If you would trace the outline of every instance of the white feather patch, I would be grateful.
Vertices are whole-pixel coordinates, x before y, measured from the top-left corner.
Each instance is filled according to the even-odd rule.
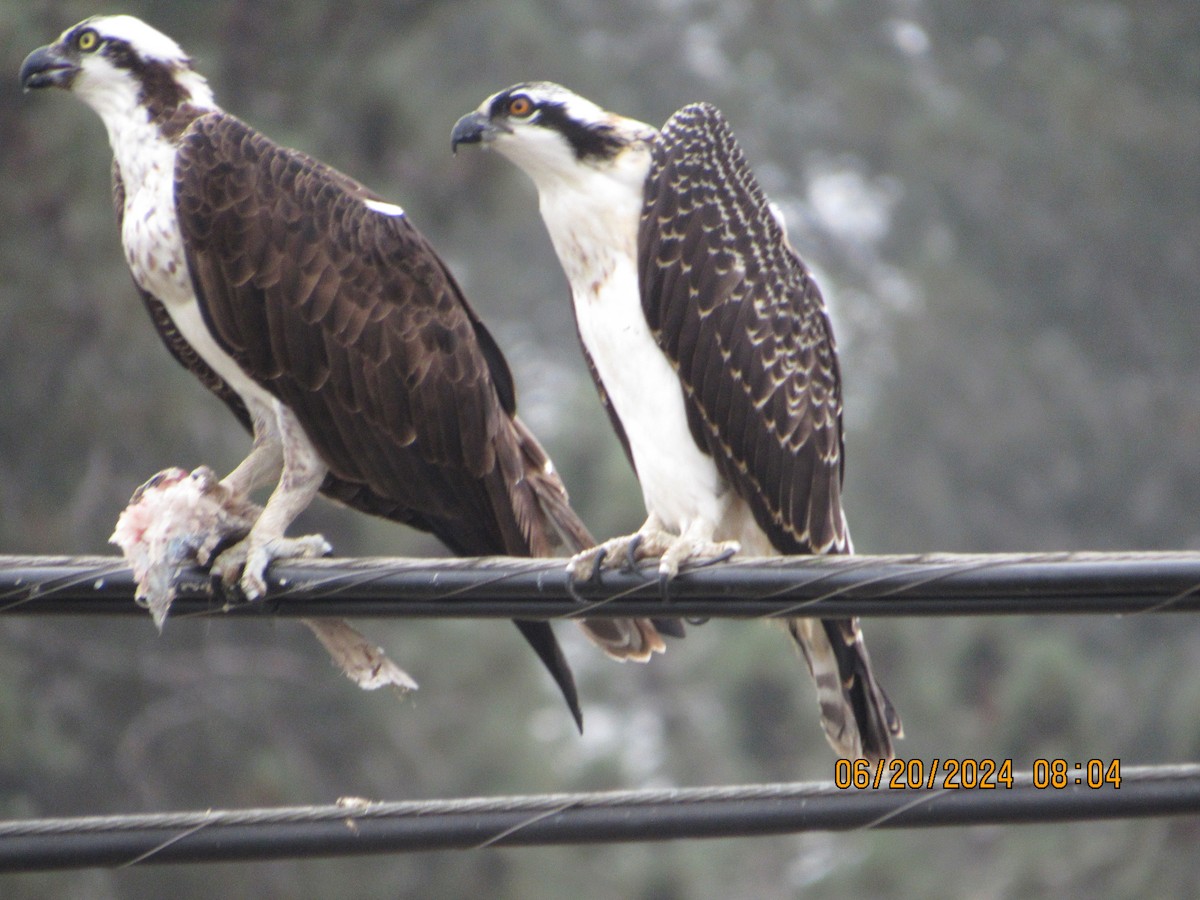
[[[142,59],[151,59],[170,64],[186,65],[190,62],[188,57],[174,40],[141,20],[129,15],[94,16],[85,22],[100,34],[102,38],[119,40],[127,43]]]
[[[369,209],[384,215],[396,217],[404,216],[405,212],[403,208],[397,205],[382,201],[368,199],[364,201],[364,205]]]

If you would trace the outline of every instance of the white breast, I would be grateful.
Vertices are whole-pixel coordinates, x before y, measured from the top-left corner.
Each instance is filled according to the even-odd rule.
[[[657,514],[670,530],[681,531],[699,519],[715,530],[724,518],[728,491],[712,460],[697,447],[688,426],[681,385],[674,370],[651,336],[640,306],[636,275],[629,264],[619,264],[594,291],[589,287],[573,295],[580,334],[627,436],[648,512]]]
[[[271,395],[246,375],[228,354],[218,346],[202,319],[193,289],[176,214],[174,176],[176,149],[162,138],[155,128],[147,123],[142,128],[127,128],[113,144],[126,193],[122,227],[122,241],[127,261],[137,285],[162,302],[178,331],[209,365],[240,395],[252,414],[268,414],[274,404]]]
[[[728,527],[731,501],[736,501],[710,457],[698,448],[690,432],[679,378],[652,336],[642,311],[636,264],[636,240],[641,208],[641,190],[649,155],[633,161],[624,177],[614,177],[613,171],[591,176],[596,184],[539,184],[540,209],[571,287],[580,336],[626,433],[648,513],[657,514],[669,529],[679,531],[700,523],[721,538]]]

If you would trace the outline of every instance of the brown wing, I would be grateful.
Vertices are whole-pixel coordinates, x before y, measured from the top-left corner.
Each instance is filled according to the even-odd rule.
[[[515,426],[512,377],[493,339],[476,317],[446,267],[404,215],[385,215],[363,204],[378,197],[348,177],[296,151],[279,147],[233,117],[217,112],[197,119],[182,136],[176,170],[177,212],[201,314],[221,347],[256,381],[293,411],[331,472],[322,491],[355,508],[430,530],[458,555],[546,555],[557,538],[552,524],[567,514],[552,504],[557,475],[528,471],[532,437]],[[547,622],[516,622],[561,688],[578,723],[582,718],[571,673]],[[571,512],[569,526],[580,541],[587,531]]]
[[[681,377],[692,435],[701,449],[711,454],[722,474],[750,505],[758,523],[781,553],[846,552],[850,546],[841,507],[842,456],[842,403],[839,371],[830,323],[818,288],[787,240],[721,114],[710,105],[690,105],[671,117],[654,147],[639,240],[643,308],[653,334]]]
[[[193,281],[205,321],[222,347],[250,376],[293,410],[339,484],[329,492],[356,507],[423,525],[463,553],[528,553],[531,536],[516,528],[512,510],[501,510],[487,480],[500,478],[499,453],[518,454],[510,423],[514,406],[511,376],[493,341],[468,306],[452,276],[406,216],[381,215],[363,204],[377,197],[356,182],[302,154],[278,146],[229,115],[213,114],[198,119],[182,138],[177,165],[177,207]]]

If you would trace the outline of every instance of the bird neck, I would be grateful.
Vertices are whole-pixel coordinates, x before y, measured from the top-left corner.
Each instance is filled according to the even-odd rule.
[[[124,71],[115,77],[101,75],[84,80],[74,89],[78,96],[98,114],[105,126],[113,152],[123,170],[131,174],[136,167],[136,158],[144,155],[146,146],[162,143],[173,143],[192,120],[205,113],[218,108],[204,78],[187,69],[150,83],[129,77]]]
[[[621,264],[636,258],[637,237],[642,210],[644,183],[650,164],[648,148],[632,146],[617,159],[600,167],[585,165],[576,167],[567,175],[547,176],[535,179],[539,194],[539,208],[566,275],[576,292],[589,287],[599,278],[605,277]]]

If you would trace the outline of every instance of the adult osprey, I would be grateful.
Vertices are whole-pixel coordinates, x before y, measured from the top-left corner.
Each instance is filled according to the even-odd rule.
[[[134,17],[89,18],[27,57],[19,74],[24,88],[68,88],[101,115],[113,149],[114,200],[126,258],[149,314],[172,355],[227,404],[255,438],[249,456],[221,482],[237,496],[277,483],[248,537],[213,560],[213,570],[253,599],[266,591],[264,573],[271,560],[328,552],[321,536],[285,538],[286,529],[319,491],[351,507],[432,532],[458,555],[549,555],[560,534],[577,551],[593,543],[546,454],[516,415],[513,381],[498,346],[467,303],[453,277],[403,211],[345,175],[297,151],[281,147],[218,108],[205,81],[174,41]],[[663,644],[650,622],[586,622],[587,634],[617,658],[646,659]],[[578,723],[582,719],[570,670],[547,622],[518,621],[517,625],[557,681]]]
[[[556,84],[525,82],[494,95],[455,125],[452,144],[485,143],[529,173],[538,190],[541,213],[572,289],[578,332],[596,385],[641,483],[648,518],[638,532],[577,555],[570,566],[577,577],[627,559],[658,557],[661,578],[672,578],[682,563],[716,559],[739,548],[751,555],[853,552],[842,508],[842,397],[833,334],[821,295],[756,181],[720,112],[708,105],[690,105],[671,117],[662,130],[610,113]],[[795,619],[787,623],[816,681],[825,733],[842,757],[890,758],[893,738],[903,734],[899,719],[873,675],[857,620]]]

